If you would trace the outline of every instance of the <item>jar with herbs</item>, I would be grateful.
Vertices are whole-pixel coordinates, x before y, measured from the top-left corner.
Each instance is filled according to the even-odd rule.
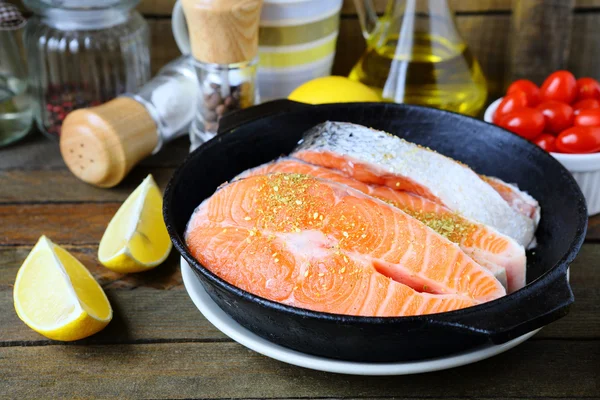
[[[24,5],[35,14],[28,22],[25,33],[25,44],[29,65],[29,78],[33,94],[37,102],[36,121],[38,128],[44,133],[54,138],[59,138],[63,120],[71,110],[98,105],[126,92],[136,92],[150,77],[149,31],[147,23],[134,8],[140,0],[24,0]]]
[[[228,113],[251,106],[259,101],[258,87],[256,83],[258,43],[258,28],[263,0],[182,0],[176,4],[173,15],[176,36],[184,53],[192,53],[199,86],[198,95],[197,110],[190,129],[191,149],[217,136],[219,120]],[[184,35],[176,33],[181,29],[187,31]],[[181,21],[184,14],[186,22]]]

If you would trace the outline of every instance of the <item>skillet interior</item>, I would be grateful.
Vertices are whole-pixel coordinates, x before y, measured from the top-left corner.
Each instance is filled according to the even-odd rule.
[[[568,172],[550,156],[536,146],[495,126],[456,114],[414,106],[378,103],[319,105],[303,106],[298,109],[269,116],[247,123],[212,140],[190,155],[171,180],[165,195],[165,219],[174,244],[194,269],[213,299],[240,323],[261,335],[280,344],[314,354],[343,359],[381,361],[428,358],[483,344],[487,341],[503,342],[565,315],[573,296],[563,276],[583,241],[587,217],[583,196]],[[496,176],[506,181],[515,183],[538,199],[542,208],[542,218],[537,232],[538,248],[528,252],[527,287],[502,299],[469,309],[423,317],[397,318],[347,317],[307,311],[272,303],[235,288],[216,277],[193,259],[187,251],[183,238],[186,225],[194,209],[221,184],[243,171],[289,153],[307,129],[326,120],[354,122],[392,133],[466,163],[479,173]],[[547,303],[556,303],[561,311],[536,319]],[[484,322],[468,329],[460,326],[464,321]],[[541,293],[543,289],[557,292],[545,293]],[[504,332],[494,336],[496,329]]]

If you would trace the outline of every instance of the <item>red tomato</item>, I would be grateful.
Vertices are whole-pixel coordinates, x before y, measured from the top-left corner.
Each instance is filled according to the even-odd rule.
[[[574,116],[573,109],[568,104],[556,101],[546,101],[537,106],[536,109],[542,112],[546,119],[546,130],[553,133],[557,134],[573,125]]]
[[[596,80],[592,78],[585,77],[579,79],[576,81],[577,91],[577,100],[600,98],[600,83]]]
[[[574,120],[574,126],[600,126],[600,109],[585,109],[581,110]]]
[[[556,152],[556,147],[555,142],[556,138],[551,134],[549,133],[542,133],[533,140],[534,143],[543,149],[548,152]]]
[[[501,117],[509,113],[517,110],[523,108],[527,108],[527,97],[525,93],[521,91],[517,91],[510,94],[507,94],[502,100],[498,106],[493,116],[493,122],[497,123]]]
[[[587,109],[595,109],[600,108],[600,101],[595,99],[584,99],[579,101],[578,101],[572,105],[572,107],[576,115],[582,110]]]
[[[583,126],[574,126],[560,133],[556,140],[556,147],[560,152],[567,153],[594,153],[600,151],[600,127]]]
[[[540,90],[536,84],[529,80],[523,79],[515,81],[509,86],[507,90],[507,94],[513,93],[517,91],[521,91],[525,93],[527,98],[527,103],[529,107],[534,107],[539,104],[541,100],[540,95]]]
[[[498,122],[498,125],[520,136],[530,140],[536,137],[544,130],[545,124],[545,117],[539,110],[528,108],[522,108],[501,117]]]
[[[572,73],[565,71],[557,71],[548,76],[541,87],[541,95],[542,101],[553,100],[559,101],[570,104],[574,101],[577,95],[577,91],[576,80]]]

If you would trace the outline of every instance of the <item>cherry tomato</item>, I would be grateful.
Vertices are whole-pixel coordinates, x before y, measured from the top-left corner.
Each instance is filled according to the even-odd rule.
[[[546,131],[557,134],[573,125],[574,115],[573,109],[568,104],[556,101],[545,101],[537,106],[536,109],[542,112],[546,119]]]
[[[534,143],[543,149],[548,152],[556,152],[556,147],[555,142],[556,138],[551,134],[545,132],[536,137],[533,141]]]
[[[497,123],[501,117],[511,112],[527,107],[527,97],[524,91],[517,91],[510,94],[507,94],[502,100],[498,106],[494,114],[493,118],[493,122]]]
[[[517,91],[521,91],[525,93],[527,98],[527,103],[529,107],[534,107],[539,104],[541,100],[540,95],[540,90],[536,84],[529,80],[523,79],[515,81],[509,86],[507,90],[507,94],[513,93]]]
[[[579,79],[576,81],[577,91],[577,100],[588,99],[594,99],[600,97],[600,83],[596,80],[592,78],[585,77]]]
[[[498,125],[520,136],[530,140],[536,137],[544,130],[545,124],[545,116],[538,110],[530,108],[522,108],[501,117],[498,122]]]
[[[576,115],[582,110],[587,109],[595,109],[600,108],[600,101],[595,99],[584,99],[579,101],[578,101],[572,105],[572,107]]]
[[[600,109],[585,109],[581,110],[574,120],[574,126],[600,126]]]
[[[570,104],[574,101],[577,95],[577,91],[576,80],[572,73],[565,71],[557,71],[548,76],[548,77],[540,88],[542,101],[553,100],[559,101]]]
[[[564,131],[559,134],[556,140],[556,147],[560,152],[567,153],[594,153],[600,151],[600,127],[583,126],[575,126]]]

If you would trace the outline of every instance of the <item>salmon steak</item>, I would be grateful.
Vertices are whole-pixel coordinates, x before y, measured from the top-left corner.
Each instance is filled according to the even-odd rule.
[[[261,297],[288,305],[318,311],[338,314],[372,316],[404,316],[430,314],[456,310],[499,298],[507,293],[492,273],[475,262],[455,244],[400,209],[345,185],[303,174],[277,174],[251,176],[221,186],[216,193],[199,205],[189,221],[185,236],[186,243],[192,255],[211,272],[233,285]]]
[[[450,158],[387,133],[351,123],[339,122],[325,122],[309,130],[304,136],[292,156],[312,164],[338,170],[351,177],[364,183],[390,187],[394,189],[414,193],[426,199],[442,205],[463,216],[489,226],[514,239],[523,246],[528,246],[533,242],[536,222],[532,216],[515,207],[519,201],[509,202],[495,189],[467,166]],[[514,192],[515,197],[520,197],[520,193]]]
[[[535,228],[538,224],[541,216],[541,210],[538,202],[530,195],[520,190],[517,186],[504,182],[498,178],[480,175],[480,177],[492,187],[512,208],[534,221]]]
[[[507,289],[511,293],[525,286],[526,280],[526,257],[524,248],[511,238],[498,232],[492,228],[480,223],[461,216],[445,207],[415,194],[396,190],[386,186],[369,185],[349,177],[338,171],[314,165],[292,158],[283,158],[277,161],[265,164],[245,172],[235,179],[240,179],[250,176],[274,173],[299,173],[340,183],[382,200],[397,207],[426,225],[451,241],[457,243],[465,253],[475,261],[489,270]]]

